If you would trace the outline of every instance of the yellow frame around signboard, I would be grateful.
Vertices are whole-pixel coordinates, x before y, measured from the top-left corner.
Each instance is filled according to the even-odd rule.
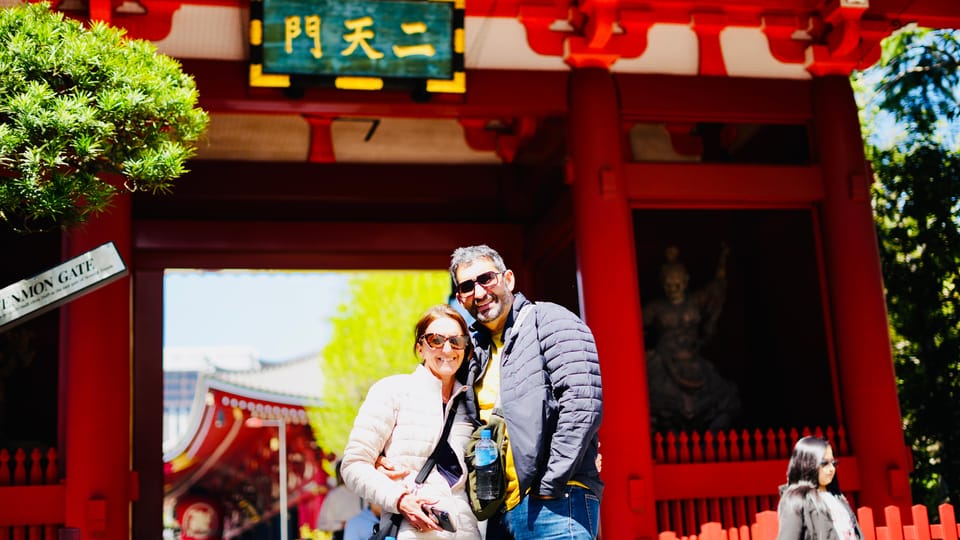
[[[293,83],[291,75],[279,73],[265,73],[262,62],[251,62],[249,66],[249,85],[255,87],[280,88],[290,88]],[[334,88],[350,90],[383,90],[386,86],[385,78],[378,77],[355,76],[330,76],[330,83]],[[466,93],[466,75],[463,69],[453,71],[451,79],[419,79],[428,93]],[[251,8],[250,33],[251,58],[262,58],[263,36],[263,20],[255,15],[262,12],[264,0],[251,0]],[[455,18],[461,26],[452,29],[453,52],[457,64],[463,65],[465,50],[465,33],[462,25],[465,0],[426,0],[430,2],[452,2],[459,16]],[[417,79],[410,79],[410,85],[416,84]]]

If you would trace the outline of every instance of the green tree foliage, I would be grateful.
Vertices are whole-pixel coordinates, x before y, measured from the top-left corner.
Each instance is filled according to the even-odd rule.
[[[171,181],[186,172],[185,161],[194,154],[192,143],[204,133],[208,119],[204,111],[196,107],[198,96],[193,78],[183,73],[177,61],[158,53],[150,42],[125,39],[123,31],[95,21],[87,28],[42,4],[25,4],[0,10],[0,217],[19,230],[32,230],[71,226],[106,208],[118,189],[158,192],[170,189]],[[113,184],[99,177],[103,172],[120,176]]]
[[[333,328],[331,340],[321,353],[321,363],[324,376],[322,404],[309,412],[316,439],[323,449],[340,454],[347,440],[357,412],[370,386],[376,381],[388,375],[412,372],[419,360],[413,350],[414,325],[429,307],[446,302],[450,292],[450,276],[446,271],[373,271],[360,273],[350,279],[348,299],[340,308],[340,315],[332,319]]]
[[[873,167],[876,181],[873,196],[883,266],[901,407],[907,441],[913,452],[915,470],[911,477],[915,501],[932,506],[948,501],[960,502],[960,281],[960,154],[956,148],[960,54],[960,32],[911,29],[900,32],[885,41],[882,62],[867,72],[855,75],[854,82],[859,89],[867,155]]]

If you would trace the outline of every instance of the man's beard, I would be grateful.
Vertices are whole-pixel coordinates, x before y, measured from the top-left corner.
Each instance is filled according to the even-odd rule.
[[[502,294],[489,294],[493,299],[488,305],[492,304],[491,308],[482,312],[474,302],[472,313],[473,317],[482,323],[486,323],[494,321],[502,315],[505,309],[509,309],[508,302],[512,299],[508,297],[508,293]]]
[[[481,314],[479,310],[475,309],[476,313],[473,315],[478,321],[483,322],[490,322],[494,320],[501,314],[503,307],[502,303],[499,299],[495,301],[495,305],[491,309],[487,310]]]

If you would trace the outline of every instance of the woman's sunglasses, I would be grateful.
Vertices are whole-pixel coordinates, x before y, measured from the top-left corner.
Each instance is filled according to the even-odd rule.
[[[457,350],[463,350],[469,342],[469,338],[463,335],[451,336],[446,336],[434,333],[428,333],[421,337],[421,340],[433,349],[442,349],[445,342],[449,342],[452,349]]]

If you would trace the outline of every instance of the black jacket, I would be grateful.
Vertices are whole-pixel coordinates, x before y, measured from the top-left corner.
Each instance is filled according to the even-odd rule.
[[[776,540],[839,540],[828,508],[825,502],[820,500],[821,494],[813,484],[805,481],[781,487],[782,494],[778,507],[779,528]],[[840,494],[839,499],[849,512],[857,537],[862,540],[863,536],[855,515],[844,497]]]
[[[593,335],[585,323],[567,309],[549,302],[531,303],[518,292],[504,332],[504,348],[501,358],[501,404],[522,494],[530,490],[543,496],[561,496],[568,481],[574,480],[586,485],[599,499],[604,488],[595,464],[598,451],[598,432],[602,415],[602,394],[599,362]],[[468,378],[467,405],[476,419],[480,416],[473,385],[485,372],[490,358],[491,338],[485,326],[474,324],[475,353],[471,363]],[[525,305],[534,309],[523,319],[518,333],[514,331],[514,323]]]

